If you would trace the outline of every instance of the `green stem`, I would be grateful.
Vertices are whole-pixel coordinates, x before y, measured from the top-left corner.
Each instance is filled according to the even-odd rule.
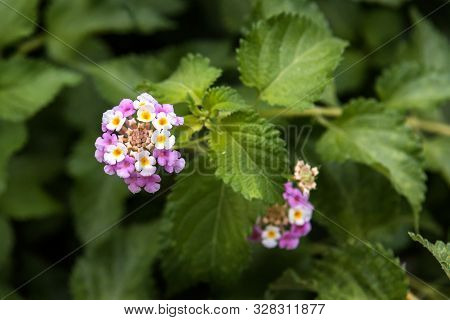
[[[342,113],[342,109],[338,107],[328,107],[324,108],[319,107],[308,109],[301,111],[293,109],[282,109],[272,108],[274,109],[259,110],[259,112],[262,116],[267,118],[280,116],[285,117],[315,117],[319,116],[336,117],[340,116]]]
[[[418,118],[413,116],[411,116],[406,119],[406,124],[415,129],[416,129],[427,132],[437,134],[448,136],[450,136],[450,126],[443,123],[421,119]]]
[[[15,55],[18,56],[22,56],[27,54],[39,48],[44,44],[45,40],[45,34],[42,33],[35,36],[31,38],[20,44],[16,50]]]
[[[321,125],[326,125],[329,123],[324,117],[338,117],[342,115],[342,108],[338,107],[314,107],[316,108],[307,109],[302,111],[287,109],[277,109],[277,108],[262,110],[258,111],[262,116],[270,119],[281,116],[284,117],[315,117]],[[421,119],[414,116],[410,116],[406,118],[406,124],[412,128],[422,131],[446,136],[450,136],[450,125],[443,123]]]

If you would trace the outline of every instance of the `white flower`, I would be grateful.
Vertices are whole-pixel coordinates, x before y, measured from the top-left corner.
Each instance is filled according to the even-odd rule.
[[[152,122],[153,126],[158,130],[168,130],[172,128],[171,119],[171,117],[170,117],[163,112],[160,112]]]
[[[154,109],[153,106],[143,106],[138,109],[137,116],[137,120],[141,121],[142,122],[149,122],[155,119]]]
[[[149,94],[147,93],[143,93],[136,98],[140,101],[141,101],[145,100],[151,103],[152,104],[156,104],[157,102],[158,101]]]
[[[280,230],[277,226],[268,225],[262,233],[262,244],[267,248],[272,248],[276,247],[278,243],[278,239],[281,237]]]
[[[105,150],[104,158],[105,162],[111,165],[113,165],[124,160],[126,155],[127,155],[127,148],[124,144],[120,143],[115,144],[117,145],[108,145]]]
[[[109,130],[114,131],[120,131],[126,119],[123,115],[121,111],[120,111],[109,110],[104,113],[103,112],[102,123],[107,126],[105,127]]]
[[[137,100],[133,101],[133,105],[134,109],[139,110],[141,108],[145,108],[143,107],[150,108],[153,113],[154,111],[154,104],[148,101],[148,100],[143,99],[141,100]]]
[[[155,168],[156,160],[152,155],[151,157],[149,151],[143,151],[135,155],[136,160],[135,167],[138,172],[143,176],[149,176],[153,175],[156,171],[156,166]]]
[[[289,209],[289,222],[292,224],[298,225],[300,226],[311,220],[313,210],[312,206],[304,205],[301,204],[297,206]]]
[[[155,130],[151,138],[151,142],[154,144],[156,149],[171,149],[175,143],[175,136],[171,135],[169,131],[165,130],[160,130],[162,131]]]

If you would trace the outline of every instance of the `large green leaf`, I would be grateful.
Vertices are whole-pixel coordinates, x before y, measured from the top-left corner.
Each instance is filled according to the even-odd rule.
[[[405,62],[394,66],[384,71],[380,78],[377,80],[376,89],[381,100],[389,107],[400,109],[428,109],[439,105],[445,101],[450,100],[450,72],[442,70],[433,70],[427,69],[417,63],[409,62]]]
[[[317,146],[319,153],[327,160],[341,161],[351,160],[368,165],[385,175],[391,182],[396,190],[408,199],[416,216],[416,223],[418,223],[418,217],[424,197],[425,189],[425,175],[422,167],[421,146],[416,136],[404,125],[402,117],[395,113],[384,109],[374,101],[360,99],[352,101],[344,110],[343,116],[337,120],[328,124],[328,130],[321,138]]]
[[[155,31],[172,27],[174,23],[166,17],[177,13],[184,7],[182,0],[130,0],[126,1],[110,0],[97,1],[85,0],[70,1],[62,0],[53,0],[48,8],[46,15],[46,22],[49,30],[54,36],[47,37],[47,47],[50,55],[54,58],[63,61],[69,59],[77,54],[76,50],[85,39],[93,35],[101,33],[121,33],[135,31],[146,33],[150,33]]]
[[[445,179],[450,186],[450,138],[446,137],[439,137],[433,139],[425,140],[424,145],[424,151],[426,167],[431,170],[439,172]]]
[[[442,268],[450,280],[450,243],[445,244],[444,242],[440,241],[436,241],[434,244],[429,242],[428,240],[424,238],[420,235],[409,232],[410,237],[415,241],[419,242],[426,248],[430,251],[440,264]]]
[[[94,148],[95,135],[86,135],[75,147],[74,151],[69,160],[69,170],[71,174],[75,179],[75,185],[71,193],[71,207],[74,214],[76,232],[82,241],[88,241],[104,232],[117,223],[124,212],[125,206],[125,199],[129,193],[125,184],[120,178],[106,175],[103,171],[102,165],[98,163],[94,157],[95,146]]]
[[[206,90],[212,85],[221,74],[221,70],[209,65],[209,59],[203,57],[199,55],[194,55],[190,54],[182,59],[179,66],[171,76],[159,83],[151,84],[149,89],[152,94],[163,103],[170,103],[172,104],[184,102],[190,102],[191,98],[195,103],[200,104],[204,95]]]
[[[397,259],[390,250],[385,249],[381,245],[363,244],[356,241],[327,251],[322,260],[316,261],[307,273],[298,273],[293,270],[289,270],[269,288],[273,291],[280,290],[311,290],[318,293],[317,299],[324,300],[381,299],[405,299],[407,292],[407,280],[405,272]]]
[[[447,38],[436,29],[429,21],[425,20],[415,9],[412,14],[416,26],[413,31],[412,39],[406,46],[402,63],[394,65],[383,72],[376,85],[376,89],[379,96],[390,107],[401,109],[429,109],[439,106],[444,102],[450,100],[450,61],[448,58],[450,55],[450,44]]]
[[[15,59],[5,60],[0,60],[0,118],[13,121],[20,121],[29,118],[51,101],[64,86],[76,84],[80,79],[78,75],[70,71],[52,66],[42,61],[20,58]]]
[[[38,0],[2,0],[0,3],[0,31],[2,35],[0,38],[0,48],[15,42],[20,39],[29,35],[34,31],[35,25],[30,20],[35,21],[36,19]]]
[[[238,112],[224,119],[218,124],[211,128],[210,144],[213,154],[213,158],[217,166],[216,175],[233,188],[236,192],[240,192],[247,199],[257,198],[272,203],[281,200],[282,186],[287,176],[287,154],[284,141],[279,136],[279,132],[267,121],[254,114]]]
[[[224,282],[236,279],[236,275],[245,267],[250,257],[249,246],[247,239],[257,215],[264,211],[260,203],[250,202],[234,191],[213,175],[212,171],[196,167],[196,172],[178,177],[173,191],[169,197],[168,206],[165,214],[170,223],[170,228],[166,235],[168,243],[168,252],[164,260],[164,271],[171,283],[181,286],[181,282],[203,281]]]
[[[103,98],[107,101],[117,105],[123,97],[132,99],[138,95],[135,89],[140,82],[144,79],[152,81],[159,81],[165,76],[169,74],[167,67],[161,60],[153,56],[147,55],[131,55],[113,59],[99,64],[101,68],[94,66],[89,67],[89,71],[94,78],[95,84]]]
[[[326,28],[329,28],[328,23],[325,17],[321,11],[316,3],[310,0],[280,0],[276,1],[270,0],[255,0],[253,6],[253,20],[256,21],[262,19],[266,19],[279,14],[283,13],[292,14],[296,14],[308,17],[316,23]]]
[[[410,213],[411,209],[406,200],[397,193],[383,175],[368,168],[354,163],[345,163],[343,164],[328,164],[321,166],[318,181],[318,189],[311,195],[315,208],[315,220],[328,228],[331,234],[340,241],[344,238],[352,238],[353,236],[376,243],[380,243],[390,248],[401,248],[410,243],[406,233],[413,225],[413,219]],[[338,201],[330,201],[330,194]]]
[[[260,93],[260,98],[273,105],[280,105],[288,107],[304,107],[309,105],[320,97],[340,59],[346,43],[331,36],[328,30],[305,17],[281,14],[272,18],[256,23],[246,37],[241,41],[238,56],[239,68],[241,75],[241,79],[246,86],[255,87]]]
[[[21,220],[44,218],[61,211],[62,207],[61,203],[45,189],[44,183],[51,179],[61,168],[61,164],[54,160],[51,156],[45,157],[27,154],[26,156],[15,157],[11,160],[7,189],[0,197],[0,211],[14,219]],[[38,165],[39,170],[35,169]]]
[[[150,270],[159,249],[157,238],[159,223],[146,223],[112,231],[111,237],[105,242],[96,242],[88,244],[85,254],[77,260],[70,281],[72,294],[75,299],[115,299],[119,300],[132,299],[149,299],[155,296]]]
[[[0,121],[0,150],[3,150],[0,154],[0,194],[5,190],[6,182],[6,173],[8,161],[11,156],[18,150],[22,147],[26,140],[26,129],[23,123],[13,123],[5,121]]]

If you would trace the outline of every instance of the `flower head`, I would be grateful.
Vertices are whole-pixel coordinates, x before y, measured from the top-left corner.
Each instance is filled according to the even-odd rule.
[[[287,202],[282,205],[276,204],[268,208],[266,213],[257,219],[251,236],[249,236],[249,240],[260,243],[267,248],[273,248],[278,246],[280,249],[291,250],[296,249],[300,243],[300,239],[308,234],[311,230],[311,220],[314,208],[309,201],[309,193],[296,187],[290,180],[284,184],[283,198]]]
[[[178,173],[185,167],[185,160],[181,157],[181,153],[173,149],[175,138],[170,131],[171,127],[183,124],[183,118],[176,115],[173,106],[169,104],[159,104],[149,93],[141,93],[136,100],[126,99],[121,100],[118,106],[104,113],[102,119],[102,136],[95,141],[95,159],[105,164],[104,170],[107,175],[116,175],[124,180],[131,192],[136,193],[143,189],[147,192],[152,193],[158,191],[160,187],[161,177],[157,174],[158,166],[170,173]]]
[[[309,194],[310,190],[316,189],[316,184],[315,179],[319,172],[317,167],[310,168],[312,167],[303,161],[298,161],[295,167],[294,172],[294,179],[296,180],[301,191],[306,194]]]

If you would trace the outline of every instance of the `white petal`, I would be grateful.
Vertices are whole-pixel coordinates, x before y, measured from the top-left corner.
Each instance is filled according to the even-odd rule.
[[[262,242],[263,246],[267,248],[273,248],[277,246],[277,241],[272,239],[264,239]]]

